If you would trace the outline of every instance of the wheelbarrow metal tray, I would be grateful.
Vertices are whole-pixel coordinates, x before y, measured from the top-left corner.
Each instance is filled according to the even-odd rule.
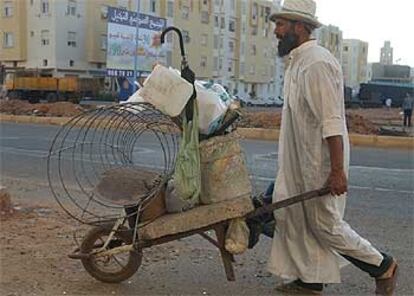
[[[139,229],[139,237],[143,240],[152,240],[163,237],[191,231],[196,229],[200,229],[224,221],[244,216],[253,210],[254,210],[250,195],[243,195],[243,196],[213,204],[199,206],[188,211],[180,213],[169,214],[162,216],[145,226]]]

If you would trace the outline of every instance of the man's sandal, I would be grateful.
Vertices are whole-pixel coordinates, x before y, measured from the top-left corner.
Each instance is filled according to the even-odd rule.
[[[394,260],[390,267],[390,270],[392,267],[392,272],[390,276],[385,278],[383,278],[379,277],[375,279],[376,284],[376,288],[375,292],[377,295],[392,296],[394,293],[396,287],[398,272],[398,265]]]
[[[322,291],[315,290],[306,288],[301,286],[295,281],[284,284],[282,284],[276,287],[276,290],[287,294],[300,295],[322,295]]]

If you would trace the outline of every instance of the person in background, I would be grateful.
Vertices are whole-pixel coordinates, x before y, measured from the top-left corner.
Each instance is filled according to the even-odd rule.
[[[388,111],[391,109],[392,103],[392,98],[388,98],[385,100],[385,104]]]
[[[414,98],[408,93],[406,93],[406,97],[404,99],[402,106],[403,111],[404,115],[403,124],[404,128],[406,126],[411,127],[411,123],[412,113],[414,105]]]
[[[349,224],[343,220],[348,186],[349,154],[349,139],[346,125],[343,86],[343,75],[341,66],[333,55],[311,38],[312,31],[321,25],[315,16],[316,6],[314,0],[285,0],[281,11],[272,14],[269,19],[276,24],[274,32],[278,40],[278,54],[282,57],[286,56],[288,61],[284,82],[284,102],[280,135],[279,139],[278,170],[274,188],[273,201],[279,201],[301,193],[326,187],[330,188],[330,194],[313,199],[278,210],[274,214],[276,222],[272,248],[268,267],[270,272],[290,282],[280,285],[275,289],[290,294],[321,294],[325,283],[340,283],[340,261],[344,258],[374,278],[376,283],[376,293],[382,295],[392,295],[396,284],[397,264],[395,259],[387,254],[380,252],[351,228]]]

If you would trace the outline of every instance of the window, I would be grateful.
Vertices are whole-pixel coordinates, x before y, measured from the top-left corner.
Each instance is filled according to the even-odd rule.
[[[345,46],[344,49],[344,51],[348,51],[348,46]]]
[[[214,49],[218,49],[219,45],[219,36],[218,35],[214,35]]]
[[[66,14],[67,15],[75,16],[76,14],[76,8],[77,4],[75,0],[68,0],[68,2]]]
[[[156,1],[154,0],[150,0],[150,12],[155,13],[156,11]]]
[[[173,17],[174,13],[174,2],[170,1],[167,4],[167,17]]]
[[[214,71],[217,71],[218,69],[218,57],[214,57]]]
[[[230,0],[230,7],[233,12],[235,9],[235,0]]]
[[[225,27],[225,18],[223,17],[221,17],[221,29],[224,29]]]
[[[101,34],[101,50],[106,51],[107,47],[107,35],[105,34]]]
[[[200,67],[205,68],[207,65],[207,58],[206,56],[202,56],[201,59],[200,63]]]
[[[214,15],[214,27],[218,28],[219,26],[219,16],[218,15]]]
[[[271,8],[269,7],[265,7],[265,21],[266,23],[269,22],[269,18],[271,13]]]
[[[48,66],[48,61],[49,60],[45,59],[43,61],[43,66]]]
[[[189,35],[189,32],[185,30],[183,30],[182,33],[183,39],[185,43],[189,43],[191,39]]]
[[[229,50],[232,54],[234,51],[234,42],[233,41],[229,41],[228,46],[229,44]]]
[[[41,13],[44,14],[48,14],[49,12],[49,0],[41,0]]]
[[[202,34],[201,37],[201,45],[206,46],[207,46],[208,42],[208,35],[206,34]]]
[[[222,58],[219,58],[219,70],[223,69],[222,68],[222,64],[223,64]]]
[[[208,24],[209,22],[209,15],[207,11],[202,11],[201,14],[201,23]]]
[[[67,45],[72,47],[76,47],[76,32],[68,32],[68,38]]]
[[[252,30],[251,33],[253,36],[257,35],[257,28],[255,25],[253,28],[252,26]]]
[[[249,73],[253,75],[255,74],[255,65],[251,65],[250,68],[250,69]]]
[[[34,31],[30,31],[30,37],[33,37],[34,35]]]
[[[182,18],[182,19],[186,19],[186,21],[189,17],[189,7],[187,6],[182,6],[182,12],[181,10]]]
[[[235,22],[234,20],[230,20],[229,23],[229,31],[231,32],[235,32]]]
[[[8,48],[10,48],[14,46],[14,42],[13,33],[11,32],[6,32],[4,33],[3,42],[3,47]]]
[[[102,5],[101,8],[101,19],[107,19],[108,10],[108,6],[104,5]]]
[[[34,2],[34,0],[30,0],[30,5],[33,6]]]
[[[220,47],[222,50],[224,46],[224,42],[223,37],[220,37]]]
[[[49,34],[49,30],[42,30],[41,33],[41,45],[44,46],[45,46],[49,45],[49,37],[50,39]]]
[[[251,49],[251,55],[255,56],[256,54],[256,45],[254,44],[252,44]]]
[[[69,66],[72,67],[74,66],[74,61],[72,60],[69,61]]]
[[[228,62],[228,72],[232,73],[233,69],[233,62],[234,61],[230,60]]]
[[[5,1],[4,4],[4,17],[9,17],[13,16],[13,3],[10,1]]]
[[[252,20],[255,21],[257,20],[258,10],[258,4],[256,3],[254,3],[252,7],[252,11],[251,16]]]

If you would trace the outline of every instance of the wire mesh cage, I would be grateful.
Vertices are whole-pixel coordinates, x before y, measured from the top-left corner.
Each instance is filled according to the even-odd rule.
[[[165,115],[149,104],[143,103],[130,103],[95,109],[74,117],[59,130],[52,143],[47,162],[47,169],[49,185],[56,200],[67,213],[80,222],[93,225],[109,222],[125,215],[124,208],[138,205],[141,210],[159,193],[174,171],[176,155],[178,151],[180,132],[179,128],[170,117]]]

